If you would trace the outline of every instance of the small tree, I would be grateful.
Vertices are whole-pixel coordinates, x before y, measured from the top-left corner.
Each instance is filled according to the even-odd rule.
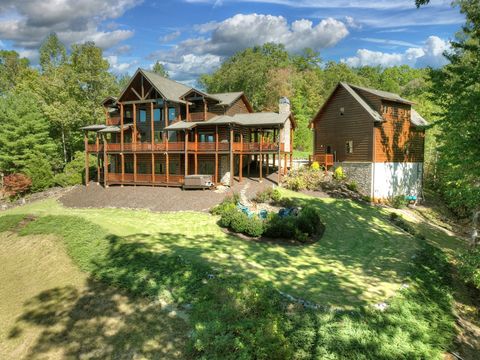
[[[4,177],[3,183],[3,190],[6,195],[10,197],[15,197],[24,193],[29,190],[32,184],[31,180],[25,175],[20,173],[15,173]]]
[[[52,186],[54,182],[54,176],[51,165],[47,158],[43,155],[38,153],[31,157],[27,163],[25,169],[26,174],[30,177],[31,181],[31,191],[36,192],[41,191],[48,188]]]

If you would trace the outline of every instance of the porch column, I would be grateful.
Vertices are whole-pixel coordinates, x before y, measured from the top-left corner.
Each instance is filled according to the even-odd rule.
[[[188,138],[189,138],[188,134],[188,130],[186,128],[185,131],[185,140],[184,138],[185,144],[185,153],[184,158],[185,164],[184,168],[185,166],[184,172],[185,170],[185,176],[189,175],[188,174]]]
[[[165,165],[166,178],[165,176],[166,180],[167,185],[169,182],[169,154],[167,151],[165,154],[166,167]]]
[[[102,135],[104,147],[104,158],[103,163],[104,161],[104,186],[107,187],[108,187],[107,179],[108,177],[108,159],[107,152],[106,139],[104,135]]]
[[[186,99],[186,120],[187,122],[190,121],[189,107],[189,103]]]
[[[269,154],[266,154],[266,177],[270,176],[269,175]]]
[[[120,103],[120,136],[121,150],[122,154],[124,150],[124,128],[123,130],[124,124],[124,112],[123,103]]]
[[[85,185],[88,186],[89,184],[89,162],[88,143],[88,131],[85,131],[84,134],[85,152]]]
[[[206,98],[203,98],[204,106],[204,113],[203,120],[206,121],[207,119],[207,103],[205,99]]]
[[[219,137],[218,130],[218,124],[215,128],[215,183],[218,183],[218,144]]]
[[[154,151],[155,138],[154,137],[154,105],[155,104],[151,103],[150,112],[151,131],[151,150]]]
[[[242,182],[243,172],[243,132],[241,128],[240,137],[240,155],[239,162],[239,182]]]
[[[230,146],[229,150],[230,170],[230,187],[234,186],[233,185],[234,169],[233,146],[233,128],[234,127],[230,126]]]
[[[100,181],[100,159],[99,148],[100,150],[99,143],[99,136],[97,132],[96,134],[96,144],[97,162],[97,185],[99,185]]]
[[[281,183],[281,146],[280,142],[281,136],[281,128],[279,128],[276,135],[278,136],[278,177],[277,184],[280,185]]]
[[[151,172],[152,182],[152,186],[155,182],[155,156],[153,152],[152,151],[151,158]]]
[[[125,164],[124,153],[121,153],[121,180],[122,182],[121,187],[123,187],[123,184],[125,180]]]
[[[260,156],[259,176],[260,181],[262,181],[263,173],[262,175],[263,171],[263,157],[264,157],[262,153]]]
[[[198,132],[196,127],[194,130],[195,152],[194,153],[194,174],[197,175],[198,173],[198,159],[197,155],[198,147]]]
[[[287,173],[287,155],[288,154],[284,153],[284,170],[283,172],[285,176]]]
[[[136,116],[136,105],[134,102],[133,107],[133,133],[132,150],[134,151],[136,150],[137,136]]]
[[[137,155],[135,151],[133,155],[134,159],[134,182],[136,185],[137,179]]]
[[[294,132],[292,127],[290,130],[290,168],[292,171],[293,167],[293,146]]]

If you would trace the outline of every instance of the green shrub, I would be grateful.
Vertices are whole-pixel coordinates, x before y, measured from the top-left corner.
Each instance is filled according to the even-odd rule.
[[[262,235],[264,230],[263,221],[258,218],[257,216],[253,216],[253,217],[247,219],[249,220],[245,223],[244,234],[245,234],[252,237],[258,237]]]
[[[30,178],[32,182],[31,191],[36,192],[44,190],[54,185],[54,174],[50,163],[45,156],[41,155],[30,158],[26,164],[25,172]]]
[[[277,189],[269,188],[258,192],[253,200],[258,203],[274,202],[278,202],[281,198],[281,194],[279,190]]]
[[[469,251],[463,252],[459,255],[458,260],[458,267],[460,275],[467,284],[470,284],[480,290],[480,249],[479,248]]]
[[[286,188],[294,191],[298,191],[305,190],[306,188],[306,183],[302,176],[300,175],[294,175],[296,176],[288,177],[285,182],[285,186]]]
[[[321,169],[320,164],[316,161],[315,161],[311,164],[310,169],[314,171],[319,171]]]
[[[346,185],[349,190],[356,192],[358,192],[358,186],[356,182],[354,181],[351,182]]]
[[[281,217],[277,214],[271,213],[266,221],[264,235],[271,238],[278,238],[295,239],[296,229],[297,231],[295,217],[291,216],[285,217]]]
[[[60,186],[71,186],[83,183],[84,179],[85,169],[85,153],[81,151],[77,151],[74,155],[74,157],[71,162],[67,163],[64,168],[62,173],[57,174],[55,177],[55,183]],[[96,159],[93,155],[89,155],[89,159],[90,169],[89,168],[90,177],[95,174],[96,168],[94,164],[96,163]]]
[[[230,228],[233,232],[240,233],[244,233],[247,226],[248,218],[248,216],[242,212],[238,210],[237,210],[232,213],[230,221]]]
[[[401,195],[396,195],[398,196],[391,197],[389,200],[391,206],[398,209],[405,207],[407,204],[407,200],[406,202],[405,196]]]
[[[312,206],[307,206],[301,210],[299,214],[296,219],[297,228],[302,232],[307,234],[309,236],[315,235],[318,231],[319,227],[323,226],[320,217],[320,211]]]
[[[240,213],[239,212],[234,204],[229,203],[224,205],[223,204],[223,208],[220,214],[219,214],[221,217],[219,221],[219,225],[222,227],[227,228],[231,226],[231,224],[232,220],[236,213]]]
[[[333,177],[338,180],[344,180],[346,177],[344,173],[343,168],[340,166],[338,166],[334,171]]]
[[[236,204],[233,203],[229,201],[223,201],[223,202],[214,207],[210,210],[211,214],[216,215],[223,215],[223,213],[236,209]]]

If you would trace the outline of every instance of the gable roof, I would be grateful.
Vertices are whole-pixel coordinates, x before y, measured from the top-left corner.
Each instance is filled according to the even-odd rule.
[[[192,88],[180,83],[170,79],[161,76],[153,72],[143,69],[139,69],[140,71],[155,88],[159,93],[163,95],[166,99],[170,101],[179,102],[182,95],[192,90]]]
[[[411,112],[411,123],[415,126],[420,127],[424,127],[429,125],[427,121],[414,109],[412,107]]]
[[[414,104],[412,101],[405,99],[401,97],[397,94],[380,90],[369,88],[359,86],[351,84],[347,84],[351,87],[356,90],[360,90],[364,91],[381,98],[382,99],[397,102],[403,103],[411,105]]]
[[[232,104],[241,97],[245,93],[241,92],[229,92],[225,93],[221,93],[209,94],[212,96],[220,100],[220,105],[230,105]]]
[[[367,103],[348,83],[340,82],[339,85],[343,86],[355,99],[367,112],[376,122],[382,122],[383,120],[382,116],[374,109],[369,105]]]

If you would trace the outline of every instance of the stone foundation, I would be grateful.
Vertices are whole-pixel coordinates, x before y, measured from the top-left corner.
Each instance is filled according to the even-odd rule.
[[[338,162],[334,164],[335,168],[339,166],[343,167],[344,173],[347,177],[347,182],[354,182],[357,184],[359,193],[363,195],[371,196],[372,186],[372,163],[365,162],[365,163]]]

